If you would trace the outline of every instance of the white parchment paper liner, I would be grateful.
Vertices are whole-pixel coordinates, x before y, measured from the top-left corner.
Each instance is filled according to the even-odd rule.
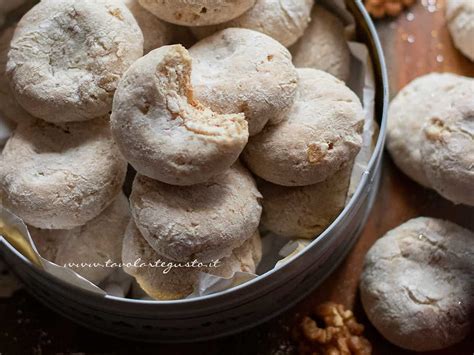
[[[0,206],[0,214],[1,218],[0,223],[6,225],[10,228],[16,229],[23,237],[31,247],[32,251],[37,257],[44,271],[66,282],[73,284],[82,289],[94,292],[98,294],[104,295],[107,293],[70,269],[62,266],[59,266],[41,257],[32,239],[25,223],[20,219],[2,206]],[[8,243],[3,236],[0,235],[0,241]]]
[[[366,120],[364,125],[363,146],[355,161],[349,189],[348,202],[357,187],[373,152],[373,140],[377,125],[374,119],[375,88],[372,65],[367,47],[364,44],[347,40],[352,55],[351,76],[347,84],[359,97],[363,103]],[[149,299],[132,279],[121,270],[116,270],[98,287],[71,270],[48,261],[39,255],[25,224],[19,219],[0,205],[0,212],[5,222],[19,230],[31,246],[41,262],[41,267],[47,272],[62,280],[78,287],[101,295],[126,296],[131,288],[130,296],[139,299]],[[258,269],[258,274],[262,274],[271,269],[280,267],[291,260],[307,247],[311,240],[297,239],[291,240],[267,233],[263,233],[263,257]],[[258,277],[257,274],[238,272],[228,278],[224,278],[204,273],[199,273],[199,281],[196,285],[193,292],[188,298],[200,297],[228,289]],[[327,1],[320,2],[343,20],[346,25],[346,32],[349,39],[352,35],[354,28],[354,20],[352,16],[346,9],[343,0]],[[0,116],[0,144],[5,140],[11,129]]]

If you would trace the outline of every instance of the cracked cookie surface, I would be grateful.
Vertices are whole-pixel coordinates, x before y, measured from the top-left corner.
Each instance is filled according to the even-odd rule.
[[[179,261],[196,260],[207,262],[230,255],[231,251],[242,244],[253,235],[259,224],[262,209],[260,203],[261,196],[251,175],[240,163],[235,165],[221,174],[204,183],[191,186],[173,186],[139,175],[135,178],[130,199],[132,214],[137,225],[143,236],[157,253],[169,259]]]
[[[186,49],[180,45],[162,47],[149,53],[133,64],[121,81],[115,96],[111,120],[113,134],[124,156],[139,173],[154,179],[173,185],[190,185],[204,182],[229,168],[238,158],[248,141],[248,126],[243,114],[220,115],[203,106],[200,102],[194,99],[190,78],[192,67],[192,61]]]
[[[345,34],[345,27],[341,20],[322,6],[316,5],[311,13],[312,20],[302,37],[290,48],[295,66],[301,68],[312,68],[324,71],[331,74],[345,82],[350,78],[351,54]]]
[[[416,79],[403,88],[391,102],[388,115],[387,147],[397,166],[408,176],[423,186],[435,189],[439,194],[455,203],[463,203],[469,205],[474,205],[474,102],[474,79],[449,73],[432,73]]]
[[[214,26],[204,26],[192,28],[193,33],[199,38],[204,38],[218,31],[228,28],[245,28],[263,33],[275,39],[287,47],[295,43],[303,34],[311,20],[310,13],[314,4],[314,0],[257,0],[256,5],[242,15],[230,21]]]
[[[452,100],[449,106],[441,108],[437,115],[432,115],[425,124],[421,134],[423,138],[420,147],[423,168],[429,180],[431,187],[444,197],[453,202],[474,206],[474,80],[468,79],[459,82],[449,95]]]
[[[109,0],[44,0],[31,9],[18,23],[8,56],[7,71],[13,92],[21,105],[33,116],[55,123],[87,120],[105,115],[110,111],[113,97],[118,81],[131,64],[143,54],[143,35],[131,13],[121,1]]]
[[[111,135],[107,118],[100,118],[84,123],[72,123],[55,125],[39,120],[18,126],[7,143],[0,158],[0,194],[4,206],[24,220],[27,224],[46,229],[69,229],[82,225],[102,212],[120,192],[125,178],[127,164],[121,155]]]
[[[189,26],[199,26],[217,24],[227,21],[239,16],[249,9],[255,4],[255,0],[195,0],[191,1],[187,0],[139,0],[139,3],[146,9],[161,19],[168,22],[180,25]]]
[[[314,184],[325,180],[352,162],[359,151],[362,143],[362,134],[364,119],[364,112],[359,99],[343,82],[329,74],[315,69],[297,69],[299,76],[299,82],[295,102],[283,121],[277,124],[267,125],[261,133],[252,137],[242,156],[252,172],[264,179],[275,184],[286,186],[302,186]]]
[[[409,221],[390,231],[375,243],[366,256],[360,286],[362,303],[369,319],[382,335],[391,342],[403,348],[418,351],[427,351],[445,348],[462,340],[469,332],[474,304],[474,290],[472,281],[474,277],[474,233],[451,222],[432,218],[420,217]]]
[[[293,102],[295,97],[298,79],[295,67],[291,61],[291,55],[287,49],[276,41],[268,36],[255,31],[239,28],[228,28],[202,40],[190,48],[190,54],[193,59],[194,69],[192,75],[192,81],[197,99],[218,113],[244,113],[249,126],[249,135],[254,135],[261,131],[267,123],[275,123],[281,121]]]

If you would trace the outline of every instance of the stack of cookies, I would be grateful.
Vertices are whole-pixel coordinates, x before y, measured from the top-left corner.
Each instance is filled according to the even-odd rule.
[[[120,262],[122,239],[129,215],[127,200],[121,191],[128,166],[112,137],[107,117],[110,110],[116,85],[124,72],[143,53],[143,36],[133,16],[123,4],[108,0],[90,1],[59,1],[47,0],[32,8],[15,27],[4,31],[2,38],[2,99],[1,110],[3,115],[17,123],[16,129],[4,148],[0,162],[0,194],[3,206],[22,218],[28,226],[41,254],[61,265],[67,265],[94,283],[101,283],[113,269],[104,267],[91,267],[93,263]]]
[[[364,116],[359,98],[341,81],[349,78],[350,54],[341,20],[309,0],[256,0],[228,2],[225,6],[214,1],[90,0],[43,0],[26,14],[15,28],[4,32],[2,39],[2,82],[0,114],[19,123],[0,159],[0,191],[4,206],[26,221],[42,255],[60,264],[123,262],[124,270],[135,278],[146,293],[155,299],[177,299],[189,296],[199,284],[201,272],[227,278],[238,272],[254,273],[263,253],[258,228],[261,222],[264,228],[289,238],[312,238],[324,230],[344,207],[354,159],[361,147]],[[97,284],[111,271],[104,267],[86,268],[67,265]],[[121,192],[128,164],[136,171],[129,202]],[[203,39],[188,48],[173,42],[190,43],[190,31]]]

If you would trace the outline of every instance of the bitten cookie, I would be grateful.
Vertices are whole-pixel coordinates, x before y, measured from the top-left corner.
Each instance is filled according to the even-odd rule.
[[[225,0],[221,1],[209,0],[196,0],[192,1],[186,0],[139,0],[139,3],[146,9],[161,19],[168,22],[180,25],[189,26],[197,26],[217,24],[227,21],[239,16],[249,9],[255,4],[255,0]]]
[[[134,182],[130,199],[132,212],[135,221],[143,236],[157,253],[169,259],[179,261],[197,260],[206,262],[225,257],[230,255],[232,250],[240,246],[253,235],[258,226],[261,214],[260,195],[253,179],[249,172],[238,163],[225,172],[202,184],[186,187],[172,186],[138,175]]]
[[[310,16],[312,8],[314,4],[314,0],[257,0],[255,5],[241,16],[233,20],[214,26],[196,27],[191,29],[198,38],[204,38],[218,31],[228,28],[245,28],[257,31],[265,34],[275,39],[287,47],[295,43],[303,34],[311,20]]]
[[[258,188],[263,196],[263,210],[261,224],[264,228],[278,235],[290,238],[301,238],[312,239],[324,231],[335,219],[343,209],[345,205],[352,169],[351,165],[326,180],[316,184],[298,187],[288,187],[276,185],[263,180],[258,180]]]
[[[173,185],[190,185],[204,182],[228,169],[238,158],[248,141],[248,126],[243,114],[219,115],[205,107],[194,99],[190,81],[191,69],[191,59],[186,49],[180,45],[162,47],[151,52],[134,63],[121,80],[115,96],[111,121],[113,134],[123,155],[139,173],[154,179]]]
[[[474,172],[472,168],[474,161],[474,141],[471,128],[474,109],[474,103],[472,99],[474,92],[474,79],[451,74],[432,73],[416,79],[402,89],[392,102],[389,111],[387,145],[392,157],[399,168],[412,179],[424,186],[433,188],[444,197],[456,203],[474,205]]]
[[[18,24],[10,49],[7,70],[13,92],[21,105],[33,116],[55,123],[87,120],[105,115],[110,111],[113,97],[118,81],[131,64],[143,54],[143,35],[134,18],[122,1],[110,0],[43,0],[29,11]]]
[[[472,61],[474,61],[474,2],[471,0],[447,0],[446,13],[448,27],[456,47],[467,57]]]
[[[103,118],[90,121],[86,124],[82,123],[71,123],[58,126],[39,120],[29,124],[20,124],[6,145],[0,158],[0,196],[4,206],[24,220],[28,224],[43,229],[70,229],[84,224],[102,212],[120,192],[125,177],[127,164],[120,154],[111,136],[107,120]]]
[[[243,112],[248,122],[250,135],[260,132],[268,121],[275,123],[281,120],[292,104],[295,96],[298,78],[288,50],[275,40],[259,32],[237,28],[230,28],[219,32],[199,42],[190,48],[190,54],[193,59],[192,81],[195,92],[196,98],[216,112],[229,114]]]
[[[119,265],[121,261],[122,242],[130,217],[128,201],[124,194],[120,194],[102,213],[84,225],[70,230],[48,230],[29,227],[30,234],[41,256],[61,266],[67,266],[94,284],[99,284],[116,269],[112,265]]]
[[[11,26],[2,31],[0,38],[0,116],[16,123],[23,122],[27,122],[33,120],[33,118],[17,101],[12,93],[6,73],[6,67],[8,59],[8,53],[10,49],[10,43],[13,37],[16,26]]]
[[[386,339],[400,347],[416,351],[428,351],[442,349],[461,341],[468,333],[473,320],[472,315],[474,307],[474,233],[450,222],[432,218],[421,218],[413,219],[390,231],[375,243],[366,256],[360,286],[362,304],[371,322]]]
[[[362,106],[357,96],[341,81],[327,73],[313,69],[298,69],[299,79],[299,84],[295,102],[287,115],[287,119],[277,125],[267,125],[261,133],[251,138],[244,152],[243,157],[252,172],[264,179],[275,184],[286,186],[301,186],[314,184],[325,180],[352,162],[359,151],[362,143],[362,133],[364,121],[364,114]]]
[[[346,82],[349,78],[350,72],[351,54],[347,42],[344,25],[340,19],[321,6],[316,5],[312,12],[312,20],[304,34],[295,45],[290,48],[295,66],[301,68],[312,68],[322,70],[329,73]]]
[[[233,250],[229,256],[215,263],[211,263],[212,267],[208,265],[201,267],[191,267],[186,263],[175,262],[158,255],[141,235],[135,224],[131,222],[127,229],[123,245],[122,257],[125,271],[136,279],[142,289],[150,296],[156,299],[163,300],[181,299],[189,296],[197,285],[200,272],[227,278],[232,277],[235,272],[242,272],[255,273],[257,266],[261,259],[262,253],[261,241],[258,232],[241,246]],[[182,267],[168,267],[172,265],[178,265],[182,263]],[[145,265],[136,265],[136,260]],[[158,267],[149,267],[158,263]]]

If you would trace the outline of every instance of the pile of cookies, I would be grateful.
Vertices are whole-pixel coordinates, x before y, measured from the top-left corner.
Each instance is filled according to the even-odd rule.
[[[2,39],[2,100],[0,112],[19,123],[0,158],[0,193],[4,207],[25,220],[42,255],[57,263],[123,261],[124,270],[135,278],[146,293],[156,299],[181,299],[192,293],[202,272],[228,278],[236,272],[255,273],[262,254],[259,226],[288,238],[312,238],[325,229],[344,207],[354,160],[361,147],[364,114],[360,99],[343,83],[349,76],[350,54],[341,20],[310,0],[252,0],[221,3],[213,1],[91,0],[43,0],[26,14],[16,26],[4,32]],[[94,283],[100,283],[111,271],[101,268],[74,269]],[[129,162],[135,173],[129,204],[121,191]],[[176,42],[190,45],[190,31],[203,38],[188,49]],[[176,266],[163,273],[163,265]]]
[[[122,238],[130,214],[127,200],[122,191],[128,165],[120,153],[110,131],[108,115],[117,83],[127,68],[143,54],[143,36],[134,18],[123,4],[114,4],[113,11],[105,0],[98,6],[95,2],[45,1],[35,7],[25,15],[15,28],[6,29],[2,37],[2,113],[17,122],[17,127],[3,149],[0,165],[0,192],[3,206],[22,218],[29,226],[32,237],[38,245],[41,254],[58,264],[98,262],[120,262]],[[98,284],[106,278],[113,269],[102,267],[73,267],[79,274]]]

